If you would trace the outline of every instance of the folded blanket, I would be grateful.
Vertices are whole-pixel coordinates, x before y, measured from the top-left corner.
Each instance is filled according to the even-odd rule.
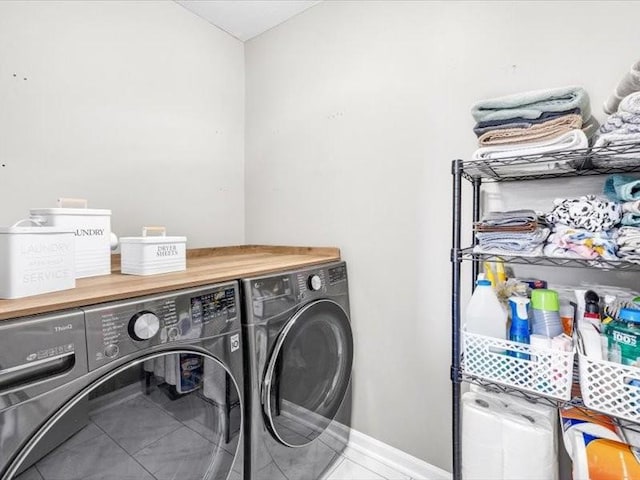
[[[532,232],[517,233],[515,232],[476,232],[476,238],[480,246],[486,249],[499,249],[503,251],[509,251],[515,253],[523,251],[530,251],[537,246],[542,245],[549,235],[550,231],[548,228],[539,228]]]
[[[475,160],[488,160],[520,156],[529,155],[539,155],[542,157],[547,154],[559,151],[580,149],[588,147],[588,140],[585,134],[580,130],[572,130],[557,137],[542,141],[513,145],[501,145],[482,147],[476,150],[472,157]],[[522,165],[519,165],[517,169],[522,170]]]
[[[484,146],[510,144],[510,145],[530,142],[550,140],[574,129],[581,129],[583,121],[581,116],[576,114],[571,114],[549,120],[548,121],[525,128],[502,128],[489,131],[479,137],[479,145]]]
[[[593,146],[596,147],[604,147],[616,145],[633,144],[640,143],[640,133],[621,133],[614,132],[603,134],[598,136]]]
[[[640,114],[637,114],[625,112],[618,112],[609,116],[605,122],[600,127],[598,131],[599,135],[610,133],[628,134],[629,133],[640,133]]]
[[[578,255],[582,258],[592,259],[599,258],[603,258],[607,260],[614,260],[618,258],[616,254],[617,248],[616,238],[617,234],[616,230],[595,232],[582,229],[573,228],[567,225],[560,224],[556,224],[553,232],[548,239],[548,244],[553,246],[545,249],[545,254],[552,256],[564,256],[562,250],[570,251]]]
[[[632,202],[640,201],[640,180],[627,175],[615,174],[609,176],[605,181],[603,189],[603,193],[607,196],[608,199],[614,202]],[[637,204],[633,202],[633,206],[637,206]]]
[[[619,204],[602,199],[592,195],[589,195],[578,198],[564,199],[558,199],[554,200],[555,207],[547,216],[548,223],[566,225],[570,228],[584,229],[591,232],[598,232],[610,230],[620,222],[622,215],[621,208]]]
[[[527,128],[537,124],[543,123],[549,120],[567,115],[574,114],[580,115],[580,110],[577,108],[559,112],[543,112],[539,118],[533,119],[528,119],[519,117],[501,120],[478,122],[473,129],[477,136],[479,136],[488,131],[500,128]]]
[[[618,247],[618,257],[626,261],[636,263],[640,263],[640,228],[626,226],[619,229],[617,241]]]
[[[630,68],[630,71],[626,73],[622,79],[618,84],[610,97],[605,101],[604,108],[605,113],[611,114],[617,111],[622,100],[630,94],[634,92],[640,91],[640,61],[636,61]]]
[[[622,225],[627,226],[632,226],[636,227],[640,226],[640,214],[634,213],[625,213],[622,218],[621,223]]]
[[[537,119],[545,112],[556,112],[579,108],[584,121],[591,116],[588,93],[581,87],[575,86],[564,87],[524,92],[481,101],[474,105],[471,112],[476,122],[499,120],[521,117],[528,119]]]
[[[474,253],[495,255],[500,256],[510,256],[508,255],[524,257],[538,257],[543,255],[543,244],[539,244],[534,246],[517,251],[507,248],[503,248],[501,245],[491,246],[476,245],[473,249]]]
[[[492,211],[483,216],[481,223],[482,225],[487,227],[496,226],[523,226],[538,221],[538,215],[534,210],[526,209],[514,210],[502,212],[500,211]]]
[[[636,92],[630,94],[623,98],[618,108],[618,113],[628,113],[637,115],[640,114],[640,92]]]

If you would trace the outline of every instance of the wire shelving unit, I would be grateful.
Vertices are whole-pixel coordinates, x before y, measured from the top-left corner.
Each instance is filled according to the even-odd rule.
[[[480,196],[483,183],[525,181],[640,172],[640,142],[596,148],[560,151],[549,154],[516,156],[496,159],[452,160],[453,198],[452,248],[450,255],[452,266],[452,285],[451,308],[452,315],[451,366],[452,398],[453,480],[461,480],[461,382],[473,383],[495,391],[513,394],[534,401],[538,401],[555,407],[572,406],[585,408],[579,396],[563,401],[527,392],[488,381],[464,373],[462,368],[461,335],[461,265],[464,260],[472,263],[472,286],[478,273],[480,262],[502,259],[505,263],[559,267],[584,268],[605,271],[640,271],[640,265],[622,261],[574,259],[549,257],[530,257],[473,253],[474,240],[471,236],[471,246],[464,248],[461,243],[462,227],[462,181],[466,180],[472,184],[472,219],[474,223],[480,220]]]

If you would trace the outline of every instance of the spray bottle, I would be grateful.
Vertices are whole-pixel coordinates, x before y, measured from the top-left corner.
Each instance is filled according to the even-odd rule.
[[[511,325],[509,333],[509,340],[512,341],[526,344],[530,343],[529,307],[530,301],[528,298],[522,297],[509,297],[509,303],[511,314]],[[509,351],[508,355],[518,358],[529,360],[529,355],[521,352]]]

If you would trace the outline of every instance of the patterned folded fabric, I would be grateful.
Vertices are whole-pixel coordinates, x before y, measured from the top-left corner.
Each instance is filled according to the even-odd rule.
[[[552,139],[572,130],[581,128],[583,121],[581,115],[571,114],[549,120],[545,122],[525,128],[502,128],[489,131],[479,137],[479,145],[483,146],[525,143]]]
[[[591,116],[588,93],[581,87],[575,86],[564,87],[532,91],[524,92],[481,101],[472,106],[472,114],[476,122],[510,119],[519,117],[527,119],[537,119],[545,112],[558,112],[578,108],[585,121]]]
[[[588,195],[582,197],[570,199],[558,199],[554,200],[555,207],[547,216],[547,221],[552,224],[561,224],[572,228],[583,229],[592,232],[608,231],[620,223],[622,217],[622,213],[620,205],[614,202],[599,198],[593,195]]]
[[[617,246],[618,244],[618,256],[623,260],[635,263],[640,263],[640,228],[628,226],[618,229]]]
[[[549,256],[555,256],[566,257],[567,253],[571,252],[571,257],[574,254],[581,258],[591,259],[602,258],[608,260],[617,260],[617,245],[616,241],[617,235],[617,231],[606,231],[594,232],[582,229],[573,228],[569,226],[556,223],[553,233],[549,236],[547,245],[544,250],[545,254]]]

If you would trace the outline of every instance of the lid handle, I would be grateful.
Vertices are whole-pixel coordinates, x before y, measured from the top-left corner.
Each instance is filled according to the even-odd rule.
[[[38,220],[33,218],[27,218],[18,221],[12,225],[12,227],[16,227],[23,226],[26,224],[33,226],[37,226],[39,227],[43,226],[41,221]]]
[[[166,236],[166,227],[162,226],[144,226],[142,230],[142,235],[143,237],[152,236],[162,236],[162,237]]]
[[[88,202],[86,199],[78,198],[66,198],[58,198],[57,203],[59,208],[88,208]]]

